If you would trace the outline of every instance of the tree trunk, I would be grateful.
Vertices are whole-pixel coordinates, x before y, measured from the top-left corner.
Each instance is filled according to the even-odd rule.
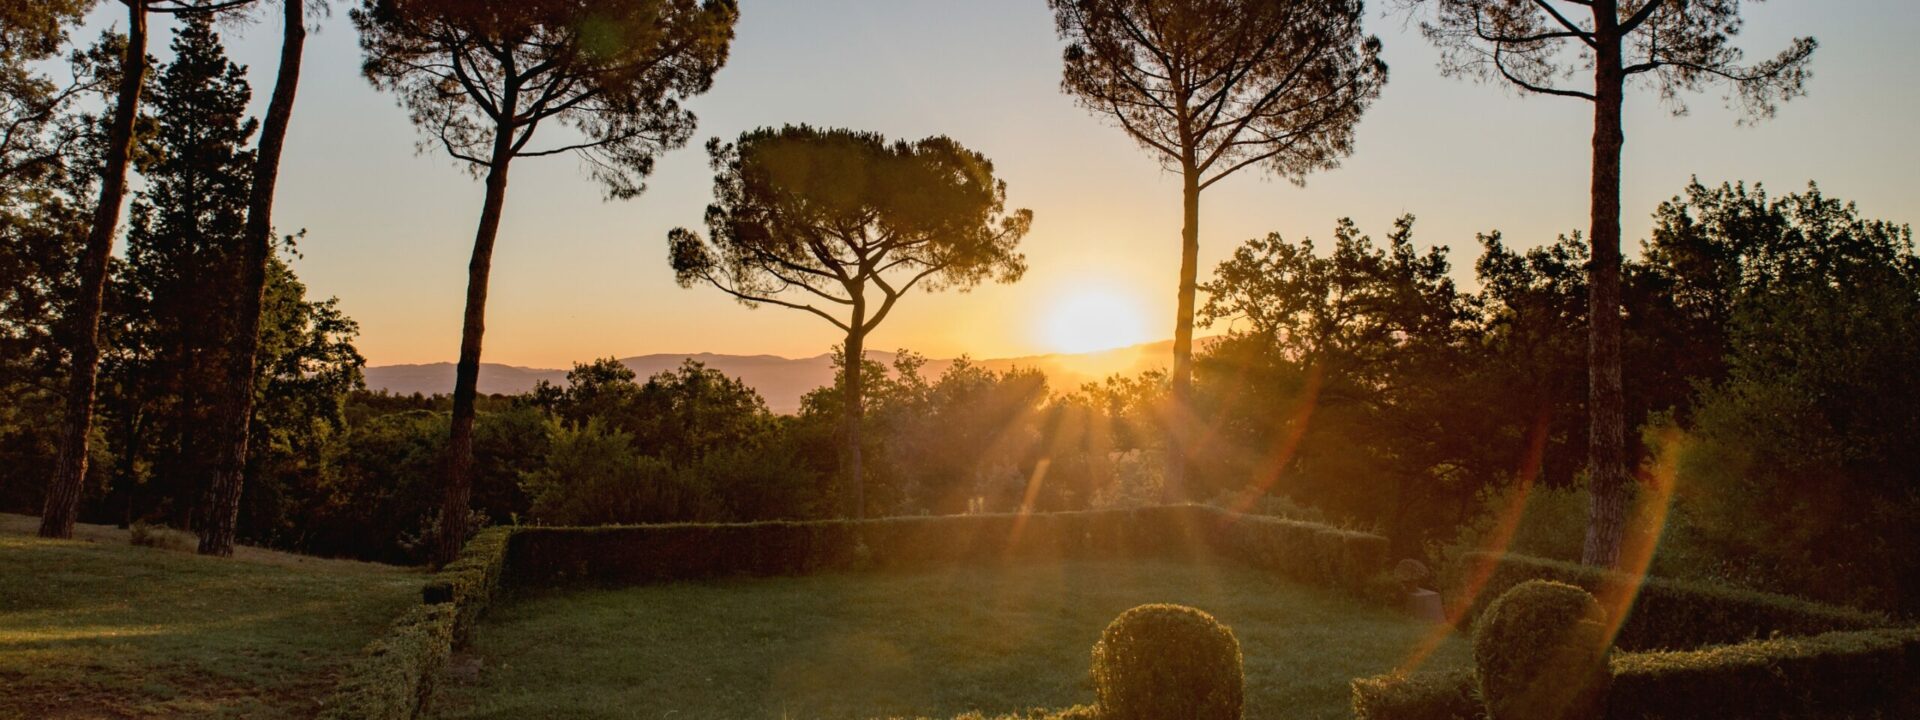
[[[844,470],[850,490],[850,517],[857,519],[863,518],[865,509],[862,446],[862,430],[864,411],[864,329],[864,308],[856,304],[851,326],[855,329],[849,332],[844,346],[846,381],[846,390],[844,398]]]
[[[1621,44],[1615,2],[1604,0],[1595,4],[1597,49],[1592,173],[1589,284],[1589,408],[1590,438],[1589,475],[1591,502],[1587,535],[1583,551],[1584,564],[1611,568],[1618,560],[1630,491],[1625,453],[1625,424],[1622,379],[1621,256],[1620,197],[1624,79]]]
[[[99,330],[112,249],[125,192],[127,170],[142,87],[147,70],[147,25],[146,0],[125,0],[129,17],[123,72],[107,142],[105,163],[100,180],[99,195],[80,267],[81,287],[69,328],[73,341],[62,441],[55,475],[50,483],[39,534],[51,538],[71,538],[88,468],[89,444],[101,351]]]
[[[461,345],[454,390],[450,434],[446,458],[447,483],[434,557],[436,564],[443,565],[456,557],[466,537],[472,479],[474,425],[476,417],[477,378],[480,367],[485,310],[492,254],[501,220],[512,153],[513,127],[504,122],[497,128],[486,185],[485,199],[470,264]]]
[[[283,0],[284,20],[283,41],[277,77],[263,125],[250,190],[241,264],[233,278],[237,283],[230,297],[234,309],[233,324],[225,358],[225,374],[214,414],[219,437],[199,553],[226,557],[232,554],[247,460],[258,363],[259,338],[268,268],[273,254],[271,214],[279,164],[296,94],[305,41],[304,0]]]
[[[1199,204],[1199,172],[1190,165],[1183,173],[1183,224],[1181,261],[1173,348],[1174,358],[1171,380],[1170,413],[1165,417],[1167,450],[1164,469],[1163,501],[1180,503],[1187,495],[1189,460],[1185,437],[1191,417],[1192,340],[1197,291]]]

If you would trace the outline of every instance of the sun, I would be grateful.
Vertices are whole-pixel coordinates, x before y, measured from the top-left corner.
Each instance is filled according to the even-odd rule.
[[[1149,339],[1144,317],[1137,299],[1126,293],[1103,287],[1082,287],[1071,290],[1055,300],[1042,317],[1042,334],[1045,342],[1055,351],[1066,353],[1083,353],[1141,344]]]

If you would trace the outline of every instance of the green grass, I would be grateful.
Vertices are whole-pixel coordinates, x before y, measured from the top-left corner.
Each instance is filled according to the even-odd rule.
[[[309,718],[343,666],[410,602],[416,602],[423,575],[403,569],[365,563],[323,560],[242,548],[235,558],[223,560],[127,544],[125,531],[82,526],[75,541],[50,541],[31,536],[34,518],[0,515],[0,689],[0,718]]]
[[[1175,602],[1205,609],[1235,631],[1245,654],[1249,718],[1350,718],[1348,681],[1392,670],[1430,633],[1429,627],[1338,595],[1290,584],[1238,566],[1110,562],[1071,562],[1010,567],[684,583],[604,591],[550,592],[526,595],[494,609],[440,697],[438,714],[446,719],[543,717],[715,719],[796,718],[948,717],[976,709],[993,715],[1036,706],[1061,707],[1093,701],[1087,675],[1091,647],[1106,624],[1125,609],[1148,602]],[[1464,641],[1448,636],[1428,667],[1461,667],[1469,661]]]

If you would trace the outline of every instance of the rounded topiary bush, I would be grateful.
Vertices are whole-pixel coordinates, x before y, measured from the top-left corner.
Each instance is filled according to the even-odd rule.
[[[1600,717],[1610,677],[1608,666],[1609,645],[1604,610],[1590,593],[1572,585],[1536,580],[1517,585],[1492,603],[1475,628],[1473,644],[1477,683],[1492,720],[1591,720]]]
[[[1231,630],[1203,611],[1179,605],[1157,604],[1139,606],[1122,613],[1105,630],[1092,652],[1092,678],[1103,720],[1166,720],[1177,717],[1198,720],[1239,720],[1243,714],[1244,682],[1240,645]]]

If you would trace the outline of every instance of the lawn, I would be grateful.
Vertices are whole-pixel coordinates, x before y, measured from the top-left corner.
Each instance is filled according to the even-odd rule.
[[[411,570],[358,562],[322,560],[241,547],[232,559],[203,558],[186,552],[130,546],[123,530],[83,526],[72,541],[47,541],[32,536],[35,519],[0,514],[0,689],[0,718],[309,718],[345,663],[410,602],[416,602],[423,575]]]
[[[1206,609],[1236,632],[1245,655],[1249,718],[1348,718],[1349,680],[1391,670],[1428,634],[1430,627],[1342,596],[1277,580],[1255,571],[1232,565],[1080,561],[1010,567],[680,583],[619,590],[527,593],[491,611],[439,699],[439,716],[448,720],[527,717],[699,719],[945,717],[976,709],[994,714],[1037,706],[1062,707],[1094,700],[1087,678],[1090,649],[1107,622],[1130,606],[1169,601]],[[1464,666],[1469,660],[1464,641],[1449,637],[1428,667]]]

